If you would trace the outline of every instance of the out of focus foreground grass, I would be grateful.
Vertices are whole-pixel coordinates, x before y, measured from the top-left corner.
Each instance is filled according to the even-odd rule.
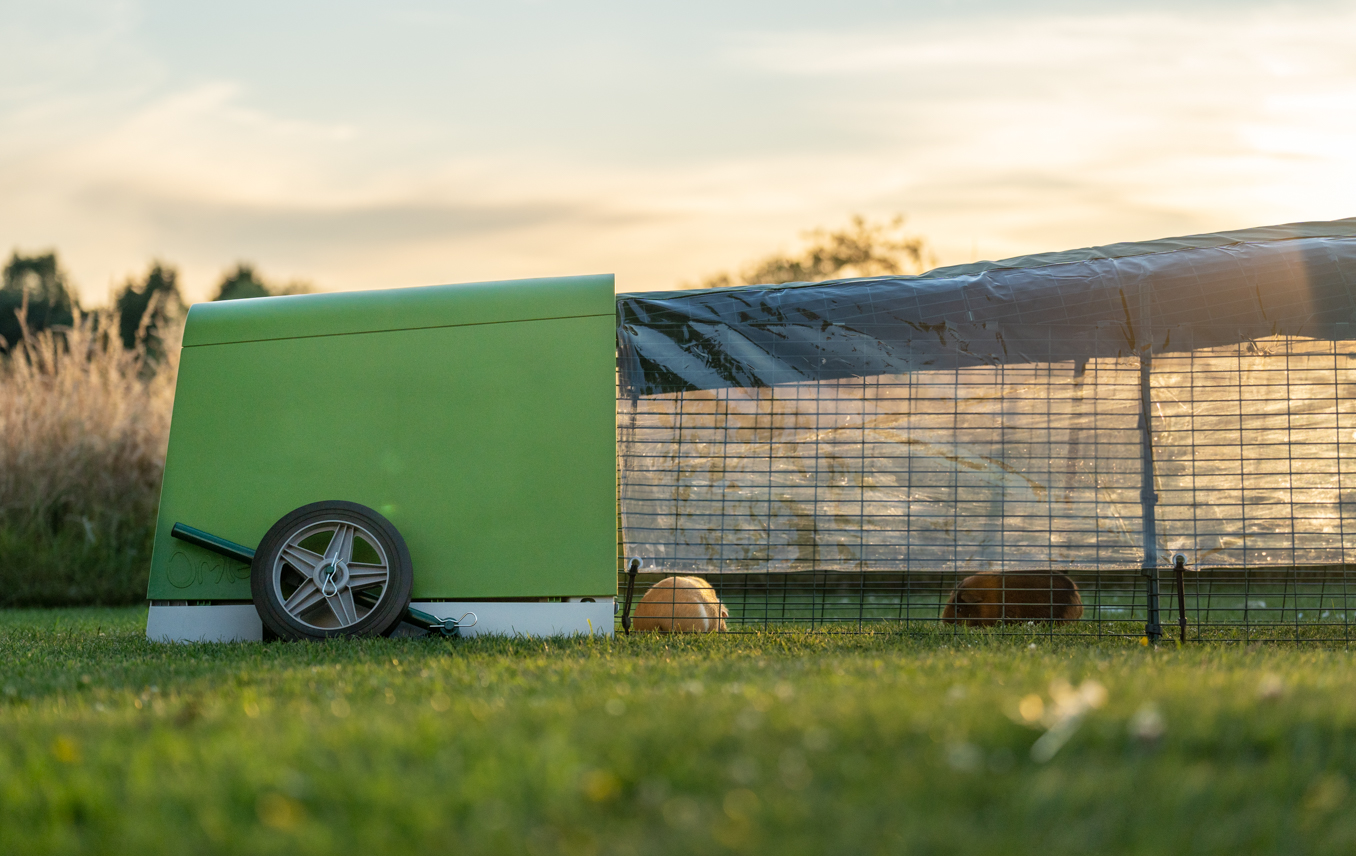
[[[941,635],[787,633],[603,640],[371,640],[310,644],[151,644],[140,608],[0,612],[0,852],[9,853],[763,853],[1348,853],[1356,851],[1356,691],[1351,651],[1277,646],[1145,647],[1123,640],[994,637],[983,631]]]

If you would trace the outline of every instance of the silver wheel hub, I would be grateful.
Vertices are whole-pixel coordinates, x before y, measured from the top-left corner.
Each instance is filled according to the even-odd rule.
[[[380,542],[365,526],[348,521],[333,520],[305,525],[290,534],[273,563],[271,582],[283,608],[292,619],[315,629],[330,630],[349,627],[368,615],[382,600],[389,578],[390,560]]]

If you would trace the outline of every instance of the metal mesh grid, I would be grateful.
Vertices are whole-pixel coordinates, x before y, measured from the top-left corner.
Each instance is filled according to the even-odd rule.
[[[1076,623],[1041,626],[1053,633],[1141,635],[1179,617],[1172,554],[1187,556],[1183,587],[1189,639],[1351,639],[1345,534],[1356,529],[1356,396],[1356,342],[1277,337],[1163,354],[964,366],[750,388],[736,387],[618,398],[620,512],[624,551],[644,559],[637,599],[649,583],[673,573],[707,579],[728,609],[730,630],[788,624],[861,628],[872,622],[941,627],[943,608],[960,580],[978,572],[1058,571],[1077,582],[1084,614]],[[1006,621],[995,632],[1032,632],[1023,622]]]

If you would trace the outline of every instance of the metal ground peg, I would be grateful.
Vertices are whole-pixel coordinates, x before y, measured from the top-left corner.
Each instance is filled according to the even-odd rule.
[[[631,613],[636,577],[642,561],[638,558],[631,558],[629,564],[627,572],[628,576],[621,621],[624,634],[629,635],[631,627]]]
[[[1150,643],[1156,643],[1162,635],[1162,627],[1160,617],[1160,586],[1157,567],[1145,567],[1141,571],[1146,580],[1147,586],[1147,620],[1145,628],[1145,635]]]
[[[1174,555],[1174,570],[1176,581],[1179,611],[1180,642],[1185,643],[1186,639],[1187,625],[1184,590],[1184,577],[1186,562],[1186,557],[1181,553]]]

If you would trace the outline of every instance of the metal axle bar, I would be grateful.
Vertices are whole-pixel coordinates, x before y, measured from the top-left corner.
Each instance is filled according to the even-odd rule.
[[[256,550],[184,524],[175,522],[171,530],[172,537],[247,565],[252,564]],[[459,622],[450,619],[445,621],[422,611],[407,606],[401,620],[432,633],[448,636],[458,635]],[[375,600],[366,592],[358,592],[354,595],[360,600],[370,600],[368,606],[375,606]]]

